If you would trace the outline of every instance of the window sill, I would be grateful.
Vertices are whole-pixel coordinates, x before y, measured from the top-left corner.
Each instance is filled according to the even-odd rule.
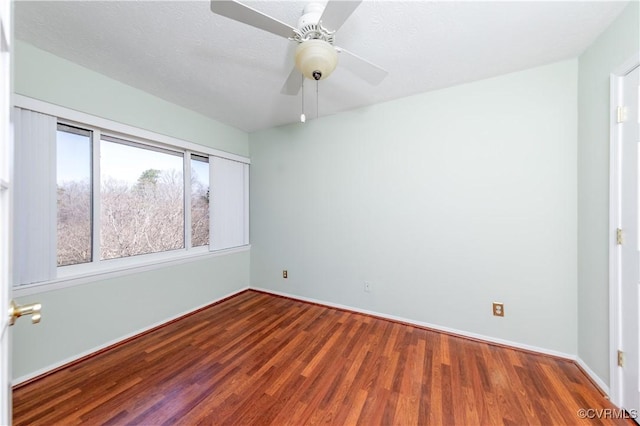
[[[104,261],[104,265],[96,266],[90,264],[77,266],[87,266],[81,272],[60,276],[54,280],[46,282],[13,287],[13,297],[22,297],[75,286],[106,279],[153,270],[175,265],[248,251],[251,249],[251,244],[228,249],[215,251],[204,251],[200,250],[187,252],[182,250],[177,254],[166,256],[152,258],[150,257],[141,261],[137,259],[115,259],[111,261]]]

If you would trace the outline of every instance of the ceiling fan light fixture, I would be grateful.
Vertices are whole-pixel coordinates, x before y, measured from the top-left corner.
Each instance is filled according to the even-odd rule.
[[[295,64],[298,70],[307,78],[314,80],[325,79],[333,72],[337,65],[337,53],[335,48],[325,40],[314,39],[307,40],[299,44],[296,50],[295,57]]]

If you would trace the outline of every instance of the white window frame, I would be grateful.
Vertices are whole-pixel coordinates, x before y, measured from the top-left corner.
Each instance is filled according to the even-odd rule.
[[[250,244],[210,252],[210,245],[191,247],[191,201],[185,194],[191,194],[190,179],[183,179],[185,195],[184,200],[184,238],[185,247],[180,249],[113,259],[101,260],[99,242],[93,241],[92,262],[57,267],[57,276],[54,280],[34,284],[13,286],[14,294],[18,297],[67,287],[128,274],[201,259],[207,257],[215,257],[250,250]],[[100,194],[100,169],[100,142],[102,135],[115,137],[147,146],[181,151],[184,155],[184,172],[186,177],[190,170],[191,154],[207,157],[213,156],[250,164],[250,159],[246,157],[171,137],[131,126],[20,95],[15,95],[15,106],[58,117],[58,123],[86,129],[92,131],[92,183],[93,194]],[[95,195],[92,198],[93,239],[99,238],[100,222],[100,197]],[[244,220],[248,223],[248,204],[247,202]]]

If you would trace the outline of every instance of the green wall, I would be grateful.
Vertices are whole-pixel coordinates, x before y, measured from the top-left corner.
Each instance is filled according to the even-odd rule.
[[[133,87],[129,86],[20,41],[16,41],[15,46],[14,91],[19,94],[42,100],[47,102],[133,126],[244,156],[248,155],[248,135],[242,131],[156,97]]]
[[[34,327],[27,321],[19,321],[13,329],[13,379],[25,378],[134,333],[248,287],[250,251],[222,256],[202,258],[186,263],[109,279],[100,280],[60,290],[49,291],[20,298],[19,303],[41,302],[44,306],[42,323]],[[15,45],[14,89],[16,93],[112,120],[240,155],[248,155],[248,134],[177,106],[19,41]]]
[[[609,228],[609,189],[610,73],[640,51],[640,10],[638,1],[632,1],[614,22],[579,58],[578,153],[578,355],[592,371],[605,382],[609,382]]]
[[[250,134],[251,172],[252,286],[394,316],[562,354],[575,355],[577,348],[577,232],[577,133],[577,63],[575,59],[481,81],[426,93],[336,115]],[[491,314],[492,301],[504,301],[506,316],[498,319]],[[371,293],[363,292],[364,280],[373,284]],[[289,271],[289,279],[282,279],[281,270]]]

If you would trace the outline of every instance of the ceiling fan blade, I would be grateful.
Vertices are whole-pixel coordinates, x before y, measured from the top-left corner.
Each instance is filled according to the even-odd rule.
[[[211,11],[216,14],[235,20],[272,33],[287,38],[293,37],[297,30],[291,26],[243,4],[233,0],[211,0]]]
[[[294,66],[283,86],[281,90],[281,94],[290,95],[297,95],[301,89],[302,81],[302,75],[298,69]]]
[[[340,66],[348,69],[366,81],[373,85],[379,84],[388,74],[388,72],[382,68],[342,48],[336,46],[336,51],[340,54],[339,61]]]
[[[330,31],[337,31],[344,23],[360,4],[363,0],[329,0],[327,3],[320,19],[323,27]]]

